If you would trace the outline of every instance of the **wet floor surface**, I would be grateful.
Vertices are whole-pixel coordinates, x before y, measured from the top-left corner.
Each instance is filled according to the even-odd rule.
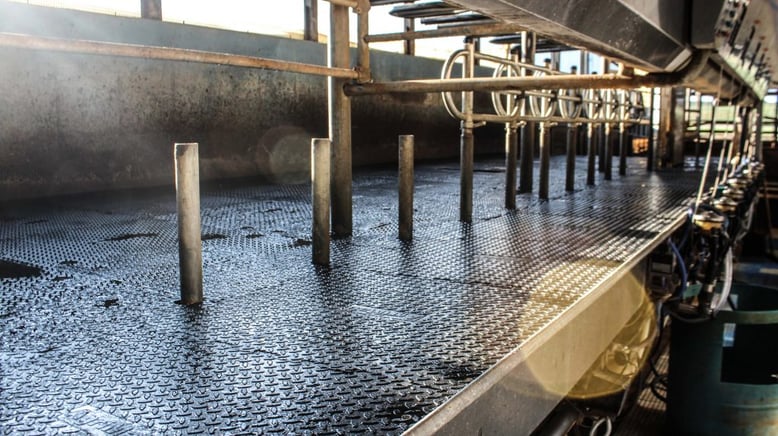
[[[588,189],[579,171],[575,193],[564,193],[563,159],[552,160],[551,201],[538,201],[535,194],[519,194],[515,212],[503,209],[503,176],[498,159],[476,165],[473,224],[458,223],[458,167],[452,162],[417,166],[413,243],[397,240],[396,169],[357,171],[354,183],[354,236],[333,241],[330,269],[311,265],[309,185],[234,184],[203,189],[202,206],[205,303],[197,309],[179,306],[175,194],[170,190],[53,199],[45,205],[3,206],[0,222],[0,433],[276,433],[398,433],[410,427],[548,324],[678,217],[696,186],[694,173],[678,171],[649,176],[640,159],[630,160],[629,174]]]

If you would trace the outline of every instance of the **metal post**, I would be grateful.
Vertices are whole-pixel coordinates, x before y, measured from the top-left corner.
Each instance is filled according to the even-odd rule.
[[[332,142],[332,225],[334,235],[338,237],[349,236],[352,232],[352,165],[351,142],[351,110],[350,99],[343,93],[343,87],[347,81],[342,79],[328,78],[329,116],[329,135]],[[346,68],[350,67],[349,38],[349,12],[347,7],[330,4],[330,36],[328,42],[328,66]]]
[[[199,156],[197,143],[175,143],[174,148],[175,174],[178,221],[181,304],[188,305],[197,304],[203,302],[203,285],[200,205],[199,178]]]
[[[415,55],[415,39],[410,38],[403,41],[404,47],[404,54],[412,56]],[[404,26],[405,32],[415,32],[415,19],[411,18],[404,18]]]
[[[598,126],[597,144],[598,156],[598,172],[605,172],[605,154],[606,146],[605,141],[607,140],[605,130],[610,127],[606,127],[607,124],[602,124]]]
[[[567,128],[566,147],[567,156],[566,165],[566,172],[565,187],[566,191],[574,191],[575,177],[576,152],[577,144],[577,133],[578,135],[577,127],[570,123]]]
[[[695,168],[699,168],[700,164],[699,161],[701,149],[700,144],[701,139],[702,107],[702,93],[696,93],[697,101],[697,110],[695,136],[694,150],[695,154]]]
[[[505,163],[506,167],[505,188],[505,209],[516,209],[516,204],[517,165],[518,149],[518,130],[519,123],[515,122],[505,123]],[[514,97],[509,94],[506,105],[506,112],[511,114],[514,109]],[[511,59],[518,61],[520,54],[513,52],[509,47],[508,54]],[[507,68],[507,75],[512,76],[512,68]]]
[[[625,123],[621,122],[619,124],[619,175],[626,175],[627,161],[627,155],[628,147],[626,139],[626,134]]]
[[[755,159],[759,161],[763,161],[763,140],[762,136],[763,132],[763,127],[764,107],[765,103],[763,99],[757,106],[756,135],[756,141],[754,153]]]
[[[505,209],[516,209],[516,193],[517,171],[518,143],[518,122],[505,123],[505,153],[506,167],[505,190]]]
[[[414,202],[413,198],[414,190],[414,135],[400,135],[399,140],[399,238],[404,241],[410,241],[413,237],[413,207]]]
[[[141,18],[157,20],[162,20],[162,0],[141,0]]]
[[[611,135],[611,126],[608,122],[604,126],[604,174],[604,180],[612,180],[612,165],[613,145],[613,141]]]
[[[654,113],[655,101],[655,88],[650,88],[649,111],[649,129],[648,138],[647,161],[647,171],[653,171],[655,163],[655,133],[654,129],[655,117]]]
[[[521,146],[519,162],[520,171],[519,176],[519,193],[527,193],[531,192],[533,188],[534,142],[535,134],[534,136],[535,122],[528,122],[520,127],[520,146]]]
[[[472,222],[473,195],[473,170],[474,140],[473,133],[474,125],[472,117],[473,111],[473,92],[462,92],[462,111],[465,115],[466,119],[461,122],[460,176],[460,221],[465,222]],[[474,62],[475,58],[473,41],[469,37],[465,43],[465,47],[468,52],[466,58],[466,64],[462,68],[463,77],[474,77]]]
[[[313,220],[312,233],[312,260],[315,265],[330,265],[330,216],[331,143],[329,139],[313,138],[311,144],[311,167]]]
[[[539,129],[540,166],[539,171],[539,198],[545,200],[549,198],[549,183],[550,161],[550,140],[549,136],[550,126],[544,122],[539,122]]]
[[[594,139],[594,132],[595,128],[594,124],[590,123],[587,126],[586,134],[587,152],[587,185],[592,187],[595,183],[595,170],[596,172],[595,163],[596,153],[595,146],[596,148],[596,143]]]
[[[357,30],[358,35],[357,48],[357,71],[360,73],[359,82],[367,82],[371,81],[370,56],[369,45],[367,38],[369,31],[369,15],[371,4],[369,0],[358,0],[358,7],[356,10],[358,15]]]
[[[535,122],[529,122],[521,127],[520,140],[521,147],[520,156],[519,192],[524,193],[528,193],[532,191],[533,187],[533,176],[535,132],[536,126]],[[534,63],[536,36],[531,32],[522,32],[522,61],[525,63]],[[525,115],[528,102],[526,99],[521,110],[521,115]]]
[[[304,39],[308,41],[318,41],[318,0],[304,0]]]
[[[751,114],[752,108],[743,106],[738,111],[740,115],[739,132],[739,141],[738,165],[742,163],[746,155],[746,147],[748,143],[750,130],[749,128],[751,119]]]

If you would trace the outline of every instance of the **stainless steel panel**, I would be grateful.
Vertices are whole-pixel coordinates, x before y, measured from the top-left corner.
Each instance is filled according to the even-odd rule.
[[[688,22],[687,11],[678,8],[676,1],[660,0],[649,2],[633,0],[617,2],[606,0],[583,0],[561,1],[539,0],[455,0],[450,2],[466,8],[472,9],[510,23],[519,23],[540,34],[570,45],[598,52],[611,57],[617,58],[649,71],[667,71],[681,65],[690,55],[683,43],[684,23]],[[649,3],[657,3],[655,8],[650,7]]]

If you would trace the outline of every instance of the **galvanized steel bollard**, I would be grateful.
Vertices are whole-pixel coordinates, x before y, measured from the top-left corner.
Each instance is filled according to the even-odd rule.
[[[604,145],[604,180],[612,180],[612,171],[613,149],[612,126],[606,123],[604,127],[604,136],[605,140]]]
[[[619,127],[619,175],[626,175],[627,162],[628,148],[628,143],[625,136],[626,136],[625,124],[620,122]]]
[[[404,241],[410,241],[413,237],[413,221],[414,167],[414,135],[401,135],[399,138],[399,173],[398,177],[399,181],[399,238]]]
[[[517,167],[518,143],[518,123],[512,122],[505,124],[505,163],[506,167],[505,190],[505,209],[516,209]]]
[[[588,123],[586,133],[587,155],[587,185],[592,187],[595,183],[596,151],[596,141],[594,137],[595,127],[592,123]]]
[[[465,115],[465,119],[460,122],[461,135],[460,138],[460,222],[472,223],[473,197],[474,146],[474,123],[473,119],[474,101],[474,92],[462,92],[462,111]],[[467,38],[465,44],[465,48],[468,52],[465,65],[463,65],[463,78],[471,78],[475,77],[475,46],[472,38]]]
[[[577,126],[568,124],[566,134],[566,167],[565,190],[569,192],[574,191],[575,183],[576,150],[577,146],[578,131]]]
[[[330,215],[331,151],[331,143],[329,139],[314,138],[311,143],[311,168],[313,223],[312,234],[312,260],[315,265],[329,265],[330,261]]]
[[[540,122],[539,125],[540,135],[539,139],[540,149],[539,185],[539,198],[546,201],[549,197],[550,169],[550,146],[550,126],[544,122]]]
[[[329,135],[333,151],[331,177],[332,186],[330,191],[331,199],[332,231],[338,237],[345,237],[351,235],[353,230],[352,169],[352,118],[350,98],[344,94],[343,87],[349,80],[331,77],[328,80],[328,113]],[[328,41],[328,67],[350,68],[349,29],[349,8],[332,2],[330,6],[330,35]]]
[[[175,173],[178,221],[181,298],[180,303],[186,305],[197,304],[203,302],[203,283],[200,206],[199,177],[199,156],[197,143],[175,143],[174,148]]]

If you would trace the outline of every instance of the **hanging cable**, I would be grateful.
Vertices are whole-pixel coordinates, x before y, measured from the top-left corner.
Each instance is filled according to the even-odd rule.
[[[719,184],[722,180],[727,180],[724,178],[722,176],[726,170],[724,163],[726,161],[725,157],[727,149],[731,149],[733,141],[726,137],[722,146],[720,153],[719,160],[717,168],[717,175],[713,185],[715,189]],[[734,130],[734,123],[733,128]]]
[[[597,436],[600,428],[604,423],[605,426],[605,433],[601,436],[610,436],[612,432],[612,421],[610,417],[603,417],[598,419],[591,429],[589,433],[590,436]]]
[[[718,106],[718,100],[713,102],[711,113],[711,124],[712,124],[708,147],[702,176],[700,182],[694,206],[694,214],[696,214],[700,205],[709,171],[713,146],[714,142],[716,118],[716,110]]]
[[[724,280],[722,286],[722,290],[718,301],[713,310],[713,314],[717,313],[728,302],[733,280],[733,256],[732,249],[730,248],[724,258]]]
[[[676,246],[672,241],[673,240],[668,239],[668,244],[671,250],[675,256],[678,262],[681,273],[681,278],[680,296],[682,296],[684,291],[686,290],[688,278],[688,274],[685,263],[684,259]]]
[[[738,119],[739,107],[734,105],[734,110],[732,122],[732,137],[729,143],[727,158],[725,162],[724,171],[722,180],[726,181],[734,169],[732,164],[733,152],[735,146],[735,142],[736,134],[738,127]]]
[[[715,137],[716,119],[716,110],[719,104],[723,77],[723,66],[720,70],[718,87],[716,99],[714,100],[711,111],[711,133],[709,136],[709,141],[704,168],[699,187],[694,207],[694,214],[696,214],[701,201],[710,166],[712,151]]]

